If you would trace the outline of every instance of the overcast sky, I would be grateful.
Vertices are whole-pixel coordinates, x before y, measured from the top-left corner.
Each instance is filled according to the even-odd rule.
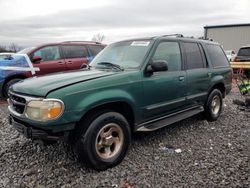
[[[91,40],[93,36],[98,33],[105,35],[104,43],[109,43],[120,40],[136,37],[153,36],[174,33],[180,33],[190,36],[203,36],[203,26],[208,25],[246,23],[250,23],[250,15],[249,11],[250,5],[250,0],[176,0],[172,1],[168,0],[93,0],[89,1],[85,0],[0,0],[0,45],[7,45],[11,43],[15,43],[21,46],[35,46],[41,43],[70,40]]]

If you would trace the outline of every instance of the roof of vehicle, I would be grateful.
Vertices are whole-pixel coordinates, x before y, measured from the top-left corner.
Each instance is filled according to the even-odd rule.
[[[206,43],[211,44],[217,44],[218,46],[218,43],[213,41],[209,39],[198,38],[190,37],[185,37],[181,34],[173,34],[169,35],[164,35],[160,36],[148,37],[140,38],[136,38],[125,40],[122,41],[131,41],[135,40],[133,41],[144,40],[149,40],[166,39],[176,39],[184,41],[193,41]]]
[[[86,44],[84,45],[88,44],[99,45],[105,46],[106,45],[98,42],[90,41],[64,41],[62,42],[48,43],[43,44],[36,47],[37,48],[45,46],[55,45],[66,44],[72,44],[77,45]]]

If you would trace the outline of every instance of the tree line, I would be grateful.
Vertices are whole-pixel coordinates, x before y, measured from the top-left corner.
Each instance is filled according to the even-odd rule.
[[[15,53],[21,50],[22,48],[22,47],[14,43],[9,44],[11,45],[0,45],[0,52],[14,52]]]

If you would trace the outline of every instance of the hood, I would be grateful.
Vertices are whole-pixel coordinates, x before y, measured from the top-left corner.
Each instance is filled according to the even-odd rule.
[[[65,87],[74,84],[98,78],[108,76],[114,74],[118,73],[117,72],[107,71],[92,69],[88,70],[65,72],[38,77],[29,78],[19,82],[11,87],[10,90],[14,92],[35,96],[45,97],[50,91]]]

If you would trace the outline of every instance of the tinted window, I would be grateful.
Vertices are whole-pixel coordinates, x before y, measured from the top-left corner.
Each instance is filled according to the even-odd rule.
[[[35,53],[34,51],[34,56],[38,56],[42,57],[42,61],[48,61],[60,59],[60,55],[59,48],[58,46],[49,46],[42,48],[38,50]]]
[[[238,56],[250,56],[250,48],[241,48],[238,53]]]
[[[209,56],[209,58],[213,66],[214,67],[218,67],[229,66],[229,65],[228,61],[221,47],[218,45],[207,44],[206,47],[207,47],[207,51]]]
[[[88,47],[92,56],[96,56],[104,47],[105,46],[95,45],[89,45]]]
[[[152,59],[155,60],[166,60],[168,63],[168,70],[170,71],[174,71],[181,70],[181,64],[182,66],[181,59],[181,55],[179,45],[177,42],[163,42],[159,44]]]
[[[186,54],[186,63],[187,69],[193,69],[204,68],[205,66],[204,61],[203,63],[203,58],[199,47],[197,43],[184,43],[184,46]]]
[[[65,58],[80,58],[87,57],[88,55],[87,50],[85,46],[67,46],[69,45],[61,47],[63,48],[63,50]]]

